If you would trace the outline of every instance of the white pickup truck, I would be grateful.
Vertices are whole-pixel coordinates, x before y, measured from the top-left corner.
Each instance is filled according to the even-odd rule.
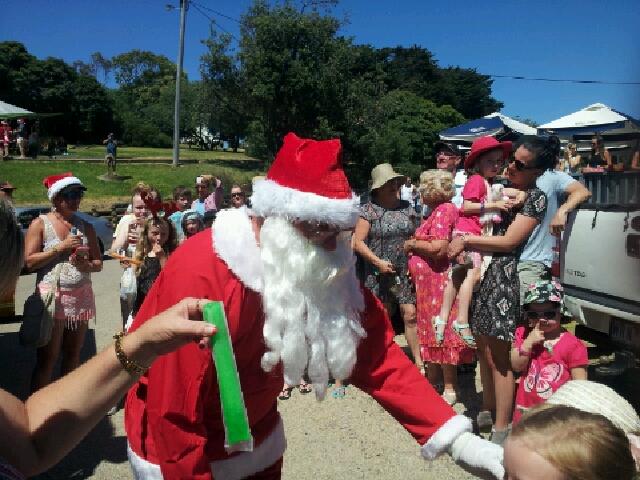
[[[582,180],[592,193],[592,198],[570,214],[560,247],[560,276],[566,292],[566,305],[574,318],[588,328],[606,334],[615,343],[640,353],[640,172],[587,173]]]

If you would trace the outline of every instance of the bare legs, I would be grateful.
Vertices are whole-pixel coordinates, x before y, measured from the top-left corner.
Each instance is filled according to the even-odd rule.
[[[417,367],[422,370],[423,364],[420,351],[420,346],[417,331],[417,327],[416,308],[414,304],[400,304],[400,313],[404,322],[405,332],[405,337],[409,348],[413,356],[414,361]]]
[[[513,373],[511,369],[509,356],[510,348],[510,343],[493,337],[483,336],[476,337],[483,389],[483,410],[491,410],[495,408],[496,415],[494,427],[497,432],[506,430],[511,420],[513,405],[513,399],[515,387]]]
[[[452,278],[447,282],[443,295],[443,300],[439,316],[439,321],[434,323],[434,327],[436,334],[436,338],[443,339],[444,328],[448,323],[450,313],[457,296],[458,299],[458,317],[456,321],[457,325],[467,325],[458,332],[463,337],[471,338],[471,331],[468,325],[468,316],[474,288],[480,277],[480,268],[473,268],[466,271],[465,276],[452,274]]]
[[[80,322],[75,330],[65,330],[63,321],[55,320],[53,326],[51,339],[49,343],[43,347],[37,349],[37,355],[36,364],[32,374],[31,385],[31,392],[34,392],[47,385],[51,382],[55,365],[58,358],[62,352],[61,369],[61,375],[65,375],[79,366],[80,362],[80,353],[84,340],[88,326],[88,322]]]

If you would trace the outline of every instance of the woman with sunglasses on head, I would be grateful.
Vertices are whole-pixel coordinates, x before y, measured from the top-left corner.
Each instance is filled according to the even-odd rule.
[[[95,318],[95,303],[91,280],[91,272],[98,272],[102,270],[101,254],[93,227],[76,216],[84,193],[86,189],[80,180],[69,172],[44,178],[43,184],[48,190],[48,197],[53,206],[52,211],[35,219],[28,229],[25,240],[25,262],[28,269],[37,273],[36,288],[43,298],[52,289],[56,290],[53,328],[50,343],[37,349],[37,358],[31,381],[31,391],[35,391],[50,383],[56,361],[62,353],[61,374],[65,375],[75,369],[80,363],[80,351],[84,342],[89,320]]]
[[[523,307],[526,325],[516,327],[515,338],[511,352],[511,363],[514,371],[523,373],[516,395],[513,423],[517,423],[525,412],[549,398],[553,392],[570,380],[587,380],[588,351],[580,340],[561,326],[561,321],[564,294],[562,286],[556,281],[541,280],[529,286],[526,292]]]
[[[479,428],[484,429],[493,425],[491,411],[495,410],[495,421],[491,440],[502,445],[509,432],[509,424],[512,414],[515,384],[510,361],[511,344],[515,337],[516,324],[520,321],[520,298],[517,268],[518,258],[528,238],[543,219],[547,208],[546,195],[536,187],[536,179],[547,170],[555,168],[560,149],[560,143],[557,137],[546,137],[527,137],[510,158],[507,170],[508,180],[512,186],[527,193],[527,197],[522,207],[516,207],[502,214],[502,221],[494,225],[493,236],[467,235],[457,237],[449,243],[449,258],[456,258],[464,249],[473,249],[486,253],[492,253],[492,257],[471,303],[470,326],[477,344],[483,390],[483,405],[477,419]]]

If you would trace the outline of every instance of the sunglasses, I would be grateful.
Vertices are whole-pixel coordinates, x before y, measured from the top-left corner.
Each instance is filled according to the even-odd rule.
[[[318,222],[301,221],[296,223],[296,225],[300,231],[302,231],[305,236],[310,237],[316,237],[336,235],[342,232],[347,231],[353,231],[353,228],[342,229],[336,226],[331,225],[326,223]]]
[[[535,170],[539,168],[536,166],[528,166],[523,162],[514,158],[510,158],[508,163],[514,163],[517,171]]]
[[[236,192],[231,194],[231,197],[236,198],[242,198],[246,195],[244,193],[240,192]]]
[[[558,310],[550,310],[541,312],[535,311],[527,311],[525,314],[527,319],[530,320],[544,319],[545,320],[555,320]]]
[[[78,200],[82,199],[84,195],[84,191],[79,189],[76,189],[64,192],[60,194],[63,199],[69,201]]]

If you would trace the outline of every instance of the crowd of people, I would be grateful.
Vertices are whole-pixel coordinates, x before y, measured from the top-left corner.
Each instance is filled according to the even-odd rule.
[[[221,478],[234,471],[234,478],[280,479],[285,440],[276,400],[288,400],[294,387],[323,399],[332,380],[334,398],[344,398],[349,383],[371,395],[415,437],[427,461],[447,452],[462,465],[486,469],[497,478],[605,479],[615,468],[616,478],[630,480],[635,476],[640,419],[631,406],[609,388],[587,381],[587,350],[581,341],[563,327],[563,288],[551,275],[555,237],[563,231],[569,212],[591,196],[589,190],[558,167],[561,145],[556,137],[525,136],[515,145],[488,137],[477,139],[466,158],[455,144],[436,144],[436,169],[422,172],[417,186],[386,163],[372,170],[369,200],[361,205],[341,169],[341,142],[307,140],[290,133],[265,178],[254,179],[250,206],[243,187],[232,185],[229,208],[223,208],[223,185],[218,177],[198,175],[193,188],[176,186],[168,203],[154,187],[139,182],[132,191],[130,210],[118,223],[111,252],[123,268],[120,291],[123,331],[114,344],[79,368],[79,353],[89,320],[95,316],[91,274],[103,269],[94,229],[76,217],[86,187],[72,174],[49,176],[44,182],[53,210],[33,221],[24,240],[7,201],[0,197],[2,294],[14,287],[23,259],[28,269],[37,272],[36,293],[43,297],[55,290],[51,341],[38,349],[31,396],[25,405],[2,390],[0,410],[24,413],[0,416],[0,426],[25,446],[17,453],[6,440],[0,440],[0,478],[18,478],[40,472],[61,458],[124,396],[129,459],[136,479]],[[254,445],[249,451],[229,452],[213,364],[204,338],[217,332],[199,321],[206,299],[223,301]],[[458,366],[478,362],[482,385],[482,408],[475,419],[477,429],[492,431],[488,441],[474,435],[472,421],[451,408],[458,402]],[[390,316],[402,319],[409,355],[396,346]],[[61,355],[63,377],[52,384],[53,365]],[[358,279],[354,252],[362,259],[364,269]],[[52,440],[67,428],[64,443]],[[73,414],[48,422],[62,410]],[[77,392],[72,400],[58,392]],[[588,454],[576,453],[588,444]],[[547,446],[562,442],[561,450]]]

